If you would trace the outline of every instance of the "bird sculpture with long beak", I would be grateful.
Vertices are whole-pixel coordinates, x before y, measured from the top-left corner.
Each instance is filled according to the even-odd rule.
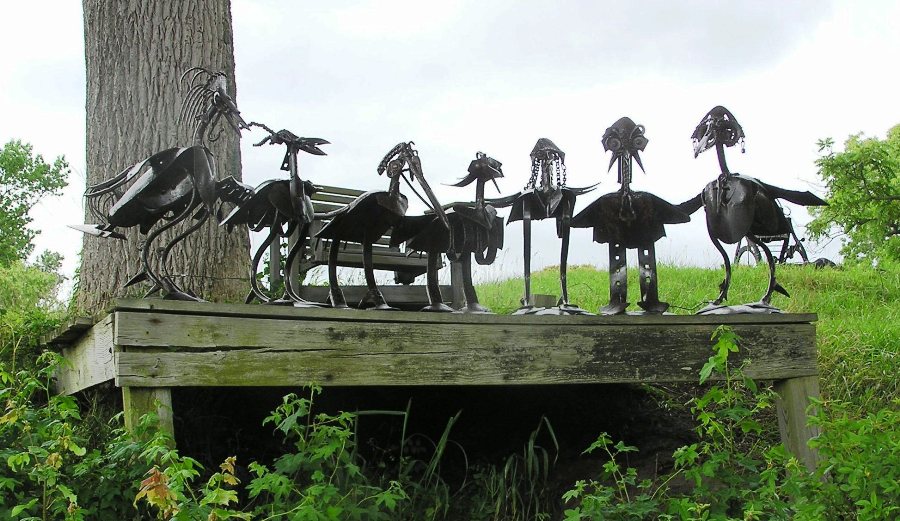
[[[336,270],[341,241],[360,243],[363,247],[363,264],[368,291],[360,304],[360,308],[371,304],[377,310],[395,310],[385,300],[375,281],[372,253],[374,243],[393,227],[400,224],[408,208],[408,198],[400,192],[400,179],[404,180],[417,195],[411,181],[418,181],[427,198],[423,200],[435,213],[445,228],[449,228],[446,216],[424,176],[418,153],[413,147],[414,142],[402,142],[391,149],[379,164],[377,171],[379,175],[386,173],[389,179],[389,187],[387,191],[366,192],[344,207],[324,215],[329,221],[315,236],[331,240],[328,268],[329,274],[329,292],[328,303],[334,308],[346,308],[347,304],[338,283]],[[429,270],[434,262],[440,262],[439,255],[436,261],[429,257]],[[404,175],[409,174],[410,180]]]
[[[565,153],[547,138],[539,138],[530,154],[532,167],[530,180],[523,191],[510,196],[487,201],[492,205],[498,207],[512,207],[506,224],[521,220],[523,224],[524,248],[524,269],[525,291],[521,306],[514,314],[589,314],[588,312],[569,302],[567,283],[567,262],[570,233],[570,224],[574,211],[575,201],[577,196],[593,190],[596,185],[584,188],[570,188],[566,186]],[[556,219],[557,235],[562,241],[560,255],[560,274],[561,296],[556,307],[550,308],[535,307],[531,291],[531,221],[552,218]]]
[[[463,187],[476,181],[476,202],[446,204],[445,209],[451,210],[446,215],[449,229],[434,212],[421,216],[406,217],[391,232],[391,242],[394,246],[406,241],[407,250],[422,251],[428,254],[427,289],[430,303],[423,311],[453,311],[443,303],[437,279],[437,260],[445,252],[449,260],[460,263],[462,271],[462,288],[467,302],[462,311],[470,313],[490,313],[489,309],[480,304],[472,281],[471,262],[473,253],[477,264],[488,265],[495,261],[497,250],[503,247],[503,219],[497,215],[496,209],[484,202],[484,184],[490,180],[496,185],[495,179],[503,176],[500,162],[479,151],[475,159],[470,163],[467,176],[452,186]]]
[[[264,124],[251,122],[249,126],[259,126],[270,134],[253,146],[261,146],[267,143],[274,145],[286,145],[286,150],[280,169],[290,173],[290,179],[273,179],[265,181],[255,188],[253,195],[237,205],[221,224],[230,230],[235,226],[246,225],[253,231],[260,231],[267,227],[270,231],[251,259],[250,270],[251,291],[247,298],[248,304],[255,298],[266,304],[293,305],[297,307],[318,307],[323,305],[307,301],[300,297],[294,284],[292,267],[300,252],[309,240],[309,227],[314,218],[314,210],[310,195],[316,192],[316,187],[309,181],[300,179],[298,155],[300,151],[313,155],[327,155],[318,146],[331,143],[323,139],[298,137],[288,130],[274,131]],[[293,236],[296,232],[298,238],[291,247],[285,262],[284,293],[280,298],[269,296],[262,290],[256,276],[264,253],[274,241]],[[278,270],[281,266],[271,266],[270,270]]]
[[[146,235],[140,244],[142,271],[127,282],[126,287],[148,279],[153,285],[147,296],[162,291],[165,299],[186,300],[202,300],[176,284],[169,273],[167,259],[174,246],[203,225],[211,214],[219,215],[218,203],[239,203],[251,195],[251,190],[231,177],[217,181],[216,161],[205,142],[218,140],[223,130],[219,124],[224,118],[228,128],[240,136],[240,131],[248,128],[228,92],[226,75],[196,67],[183,73],[182,80],[189,87],[182,104],[179,122],[194,122],[194,145],[163,150],[123,170],[109,180],[88,187],[85,194],[89,211],[102,224],[70,226],[83,232],[102,237],[125,238],[117,229],[138,226],[141,234]],[[186,220],[195,211],[194,222],[160,249],[151,246],[161,234]],[[151,267],[150,254],[157,253],[162,275]]]
[[[721,172],[716,180],[706,185],[701,194],[679,205],[688,214],[695,212],[702,205],[705,209],[708,232],[713,244],[722,256],[725,268],[725,278],[721,283],[718,297],[698,313],[703,314],[760,313],[781,312],[770,303],[774,291],[789,297],[788,293],[776,280],[774,259],[770,250],[758,236],[780,235],[789,233],[791,228],[783,210],[777,200],[784,199],[798,205],[817,206],[828,204],[809,191],[803,192],[784,189],[770,185],[754,178],[730,172],[726,163],[724,149],[744,142],[745,134],[733,114],[723,106],[716,106],[705,115],[692,134],[695,158],[708,149],[715,147]],[[740,306],[721,306],[722,302],[726,300],[731,280],[731,262],[721,243],[735,244],[744,237],[763,251],[769,267],[769,282],[765,293],[760,301]]]
[[[629,117],[622,117],[605,131],[602,141],[605,150],[612,153],[609,169],[617,163],[618,181],[622,186],[618,191],[601,196],[573,218],[572,227],[593,228],[593,238],[595,242],[609,244],[609,283],[610,303],[600,309],[600,314],[611,315],[624,313],[629,305],[627,301],[627,269],[626,259],[627,249],[637,249],[640,268],[640,280],[641,300],[638,304],[646,313],[658,314],[667,311],[669,304],[659,300],[655,250],[655,242],[665,236],[664,224],[689,222],[690,217],[673,205],[650,193],[632,190],[630,186],[632,179],[632,162],[636,163],[644,171],[640,155],[648,143],[643,125],[636,125]]]

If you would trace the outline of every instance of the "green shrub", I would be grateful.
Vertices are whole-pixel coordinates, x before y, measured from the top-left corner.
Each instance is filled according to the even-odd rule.
[[[739,370],[731,371],[727,363],[728,354],[737,350],[738,339],[728,328],[720,327],[715,336],[714,354],[701,372],[701,383],[714,373],[723,376],[722,382],[710,387],[702,397],[692,400],[692,409],[698,423],[699,442],[679,448],[674,454],[675,469],[670,475],[639,481],[636,469],[620,467],[620,456],[638,449],[611,440],[605,433],[585,452],[604,451],[607,459],[598,478],[579,481],[563,495],[563,500],[575,504],[565,512],[565,520],[721,519],[726,520],[842,520],[847,519],[894,520],[900,513],[900,441],[895,427],[900,424],[900,401],[895,400],[893,406],[862,418],[840,412],[846,405],[817,403],[819,412],[809,420],[822,429],[822,434],[809,443],[819,452],[820,462],[815,472],[810,473],[779,444],[767,443],[759,417],[773,404],[774,394],[770,389],[760,388]],[[689,493],[676,492],[669,487],[673,480],[688,480]],[[826,404],[831,413],[822,412]]]

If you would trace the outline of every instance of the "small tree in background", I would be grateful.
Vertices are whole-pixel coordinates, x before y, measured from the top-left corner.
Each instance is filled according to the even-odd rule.
[[[59,195],[61,190],[67,185],[66,177],[69,172],[68,164],[62,156],[56,158],[51,165],[45,162],[41,154],[33,155],[32,145],[16,140],[11,140],[0,151],[0,266],[7,266],[16,261],[25,261],[35,248],[31,241],[39,232],[26,228],[32,219],[28,214],[33,206],[46,197]]]
[[[811,208],[811,212],[815,219],[806,227],[812,238],[829,237],[834,228],[839,228],[845,236],[841,252],[847,261],[900,261],[900,124],[888,130],[886,139],[868,138],[860,134],[850,136],[845,143],[845,151],[838,153],[833,152],[834,141],[830,138],[818,141],[820,157],[816,162],[821,177],[826,184],[828,206]]]

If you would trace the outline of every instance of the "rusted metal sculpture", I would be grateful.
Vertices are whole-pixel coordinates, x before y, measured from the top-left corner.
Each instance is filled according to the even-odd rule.
[[[249,188],[230,177],[217,181],[215,157],[206,146],[206,141],[216,141],[224,130],[218,123],[224,119],[230,129],[239,135],[241,130],[248,128],[227,90],[227,77],[222,73],[196,67],[185,72],[182,77],[188,88],[181,107],[180,122],[193,121],[195,146],[163,150],[127,168],[108,180],[88,187],[85,195],[90,214],[102,224],[71,226],[84,232],[102,237],[126,238],[115,229],[137,226],[146,237],[140,242],[142,271],[127,282],[126,287],[149,279],[153,286],[146,296],[162,291],[165,299],[202,300],[174,282],[168,270],[167,259],[173,247],[204,224],[210,214],[217,213],[216,204],[222,202],[239,203],[251,195]],[[165,231],[188,219],[193,212],[194,222],[162,248],[159,257],[162,275],[152,268],[149,256],[157,251],[152,247],[155,240]]]
[[[363,263],[368,292],[359,304],[362,308],[370,304],[377,310],[395,310],[385,300],[375,281],[372,254],[372,245],[391,228],[400,223],[408,207],[407,197],[400,192],[400,179],[404,180],[418,196],[410,181],[418,181],[428,200],[422,199],[434,211],[445,228],[449,228],[446,215],[424,177],[419,157],[413,142],[402,142],[389,151],[379,164],[377,170],[379,175],[386,173],[390,180],[388,190],[366,192],[344,207],[325,215],[330,220],[315,236],[331,240],[329,255],[329,292],[328,303],[335,308],[348,308],[338,282],[336,270],[340,246],[343,241],[359,243],[363,245]],[[429,271],[435,270],[441,258],[429,256]],[[405,177],[405,173],[409,174],[410,180]]]
[[[589,314],[588,312],[569,302],[567,286],[567,262],[570,232],[570,224],[573,214],[576,197],[592,190],[596,185],[584,188],[566,188],[565,153],[547,138],[540,138],[531,152],[532,168],[530,180],[523,191],[508,197],[487,201],[497,207],[512,207],[506,224],[519,220],[523,221],[524,249],[524,267],[525,293],[521,301],[522,305],[514,314]],[[531,270],[530,266],[531,246],[531,221],[555,217],[558,237],[562,240],[560,258],[560,273],[561,295],[556,307],[550,308],[535,307],[531,292]]]
[[[604,132],[602,142],[605,150],[612,153],[609,168],[617,163],[619,190],[602,196],[580,212],[572,221],[572,227],[593,228],[593,238],[595,242],[609,244],[609,282],[610,303],[600,309],[600,314],[611,315],[624,313],[629,305],[627,298],[627,249],[637,249],[640,268],[640,280],[641,300],[637,303],[646,313],[659,314],[667,311],[669,304],[659,300],[655,250],[655,242],[665,236],[664,224],[687,223],[691,218],[673,205],[650,193],[631,190],[633,160],[644,171],[639,153],[644,150],[648,142],[643,125],[636,125],[629,117],[622,117]]]
[[[784,199],[798,205],[811,206],[828,204],[809,191],[803,192],[784,189],[767,184],[754,178],[730,172],[726,163],[724,149],[740,143],[743,149],[744,132],[732,113],[722,106],[716,106],[705,115],[692,134],[695,156],[715,146],[721,172],[716,180],[706,185],[701,194],[678,206],[688,214],[695,212],[701,205],[705,208],[708,232],[713,244],[722,256],[725,268],[725,279],[721,282],[719,296],[708,306],[700,310],[699,314],[764,313],[781,312],[769,302],[774,291],[789,297],[788,293],[776,280],[774,259],[770,250],[759,237],[788,234],[790,226],[777,199]],[[726,299],[731,280],[731,262],[721,243],[734,244],[745,237],[764,252],[769,268],[769,282],[765,293],[759,302],[738,306],[721,306]]]
[[[314,210],[310,196],[316,189],[312,182],[300,179],[298,155],[300,151],[314,155],[327,155],[318,146],[330,143],[324,139],[299,137],[288,130],[274,131],[264,124],[251,122],[249,126],[259,126],[270,134],[253,146],[261,146],[267,143],[274,145],[286,145],[286,150],[280,169],[290,172],[290,179],[274,179],[265,181],[255,188],[252,195],[235,207],[221,223],[229,229],[235,226],[246,225],[253,231],[270,230],[265,239],[251,259],[250,270],[251,291],[247,298],[248,304],[255,298],[264,303],[290,305],[298,307],[317,307],[323,305],[307,301],[300,297],[291,274],[293,265],[299,253],[309,240],[309,224],[314,220]],[[257,279],[259,265],[265,252],[273,242],[296,233],[297,240],[291,247],[285,260],[284,294],[279,298],[273,298],[263,291]],[[278,270],[281,266],[270,266],[270,270]]]
[[[500,162],[479,151],[475,159],[470,163],[467,176],[452,186],[463,187],[476,181],[476,202],[454,203],[443,208],[452,210],[446,214],[449,229],[437,214],[431,213],[421,216],[405,217],[391,232],[391,245],[398,245],[404,241],[408,250],[427,252],[428,257],[427,288],[430,303],[423,311],[454,311],[443,303],[437,278],[437,260],[445,252],[449,260],[460,263],[462,271],[462,288],[467,302],[462,311],[472,313],[490,313],[489,309],[480,304],[472,281],[471,262],[473,253],[477,264],[488,265],[495,261],[497,250],[503,246],[503,218],[498,216],[495,207],[485,203],[484,194],[485,183],[490,180],[496,184],[495,178],[503,177]]]

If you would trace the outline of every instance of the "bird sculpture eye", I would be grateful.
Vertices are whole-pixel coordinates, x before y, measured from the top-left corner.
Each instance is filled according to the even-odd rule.
[[[632,141],[633,147],[639,150],[643,150],[646,146],[648,141],[646,137],[640,136],[636,136]]]
[[[611,137],[607,139],[606,146],[609,151],[616,152],[622,148],[622,144],[621,140],[615,137]]]
[[[401,172],[402,168],[403,162],[397,159],[393,159],[395,160],[390,161],[388,165],[388,175],[392,177],[396,175]]]

